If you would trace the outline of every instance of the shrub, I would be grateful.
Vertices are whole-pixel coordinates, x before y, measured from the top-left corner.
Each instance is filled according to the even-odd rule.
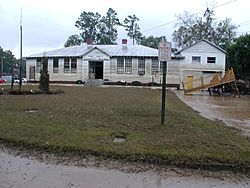
[[[134,81],[130,83],[132,84],[130,85],[137,86],[142,86],[142,83],[138,81]]]

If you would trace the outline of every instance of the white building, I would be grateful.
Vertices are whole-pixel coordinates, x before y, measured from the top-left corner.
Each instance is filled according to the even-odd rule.
[[[32,55],[26,58],[26,76],[29,81],[38,81],[40,77],[41,61],[45,55],[48,59],[48,69],[50,76],[50,81],[55,82],[75,82],[78,80],[85,81],[89,79],[100,79],[111,82],[124,81],[128,82],[139,81],[143,83],[156,82],[161,84],[162,76],[162,64],[158,60],[158,51],[159,50],[140,45],[127,45],[126,40],[123,40],[123,44],[119,45],[90,45],[92,44],[64,48],[43,53]],[[195,76],[214,73],[215,72],[225,72],[225,61],[226,51],[205,40],[201,40],[201,41],[191,46],[180,51],[176,54],[172,56],[172,60],[168,62],[167,79],[167,83],[180,85],[181,81],[186,79],[187,76]]]

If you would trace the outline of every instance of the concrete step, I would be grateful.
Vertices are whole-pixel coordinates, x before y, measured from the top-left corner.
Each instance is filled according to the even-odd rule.
[[[99,86],[103,85],[104,81],[101,79],[89,79],[85,81],[85,86]]]

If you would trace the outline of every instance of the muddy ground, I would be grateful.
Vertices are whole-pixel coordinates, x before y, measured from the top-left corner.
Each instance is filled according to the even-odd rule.
[[[75,187],[98,188],[117,188],[121,187],[128,188],[134,187],[138,188],[147,187],[154,187],[161,188],[165,187],[172,188],[183,188],[188,187],[192,188],[207,187],[225,187],[229,188],[238,187],[249,187],[250,183],[250,178],[240,174],[234,174],[225,171],[217,172],[202,171],[196,170],[178,169],[173,167],[165,166],[144,165],[136,163],[111,161],[113,160],[98,159],[92,156],[78,156],[74,157],[65,155],[64,157],[60,156],[32,151],[25,150],[21,148],[13,148],[0,145],[0,188],[7,188],[11,187],[22,188],[45,188],[71,188]]]
[[[197,92],[191,95],[184,95],[182,91],[175,91],[178,97],[185,103],[190,106],[195,110],[199,112],[203,116],[209,119],[223,121],[226,125],[237,129],[241,131],[242,135],[250,137],[250,95],[241,95],[240,98],[237,95],[236,97],[228,95],[224,96],[209,96],[209,93],[206,91],[201,92]]]

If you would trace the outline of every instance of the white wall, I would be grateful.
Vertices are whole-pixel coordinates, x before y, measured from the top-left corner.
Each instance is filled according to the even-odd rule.
[[[36,59],[27,59],[26,62],[26,77],[28,81],[30,78],[30,66],[36,66]]]
[[[152,75],[152,58],[145,58],[145,75],[138,75],[138,58],[132,58],[132,74],[117,74],[117,58],[110,58],[109,55],[95,48],[91,49],[90,49],[89,53],[85,54],[82,58],[80,56],[77,60],[77,73],[63,73],[64,65],[64,59],[59,57],[59,73],[53,73],[53,63],[51,57],[48,62],[48,67],[51,81],[75,81],[80,80],[84,81],[88,78],[89,70],[89,61],[102,61],[103,63],[104,79],[107,79],[113,82],[115,82],[123,80],[129,82],[135,81],[139,81],[144,83],[153,82],[162,83],[162,75],[159,73],[155,75]],[[167,84],[180,84],[182,80],[185,80],[188,75],[199,76],[204,75],[203,71],[225,72],[225,64],[226,54],[217,48],[208,43],[204,41],[202,41],[182,51],[180,54],[186,58],[182,60],[174,60],[168,61]],[[27,63],[26,69],[27,79],[29,79],[29,68],[36,65],[36,59],[29,59],[25,62]],[[201,56],[201,63],[192,63],[192,56]],[[216,57],[216,63],[207,63],[207,57]],[[40,73],[36,73],[36,80],[38,81],[40,78]],[[160,70],[160,64],[159,67]]]
[[[75,73],[64,73],[64,58],[59,58],[59,66],[58,73],[53,73],[53,60],[54,59],[50,58],[48,60],[48,72],[50,77],[50,81],[74,81],[81,80],[83,79],[82,70],[82,60],[81,58],[77,58],[77,72]],[[30,66],[36,66],[36,59],[27,59],[26,62],[26,72],[27,78],[30,82],[29,77],[30,79]],[[35,81],[39,81],[40,79],[40,73],[35,72]]]
[[[181,52],[181,55],[185,57],[185,59],[181,61],[180,70],[181,80],[186,80],[187,75],[188,76],[199,76],[203,75],[203,72],[206,71],[216,72],[220,72],[224,73],[225,71],[226,54],[217,48],[208,43],[204,41],[202,41],[186,49]],[[192,56],[200,56],[201,58],[201,62],[199,63],[192,63]],[[216,63],[207,63],[207,57],[216,57]]]
[[[138,58],[132,58],[132,74],[117,74],[117,58],[110,58],[112,59],[107,59],[103,61],[104,68],[103,66],[104,75],[103,79],[107,79],[112,82],[116,82],[122,80],[127,82],[138,81],[145,83],[148,83],[153,81],[158,83],[162,83],[162,74],[159,73],[155,75],[152,75],[152,59],[148,58],[145,59],[145,75],[138,75]],[[77,58],[77,73],[64,73],[64,58],[59,58],[59,68],[58,73],[53,73],[53,62],[52,58],[48,58],[48,69],[50,77],[50,81],[71,81],[76,82],[74,81],[80,80],[84,81],[88,79],[89,70],[89,61],[93,61],[88,55],[88,61],[87,58]],[[168,68],[167,83],[174,84],[180,84],[179,73],[179,68],[180,62],[175,60],[168,62]],[[26,69],[27,79],[29,79],[29,66],[36,66],[36,59],[29,59],[26,61],[27,65]],[[36,73],[36,81],[39,81],[40,77],[40,73]],[[159,64],[159,71],[160,69],[160,62]]]
[[[143,75],[139,75],[138,72],[138,58],[133,58],[132,61],[132,74],[117,74],[117,58],[111,58],[110,63],[111,61],[110,68],[111,70],[108,75],[105,76],[105,78],[110,80],[112,82],[123,81],[130,82],[135,81],[139,81],[145,83],[153,82],[162,83],[162,74],[159,73],[155,75],[152,75],[152,59],[150,58],[146,58],[145,61],[145,74]],[[180,75],[179,71],[180,61],[174,60],[172,60],[168,62],[167,84],[180,84]],[[160,62],[159,64],[159,71],[160,69]]]

